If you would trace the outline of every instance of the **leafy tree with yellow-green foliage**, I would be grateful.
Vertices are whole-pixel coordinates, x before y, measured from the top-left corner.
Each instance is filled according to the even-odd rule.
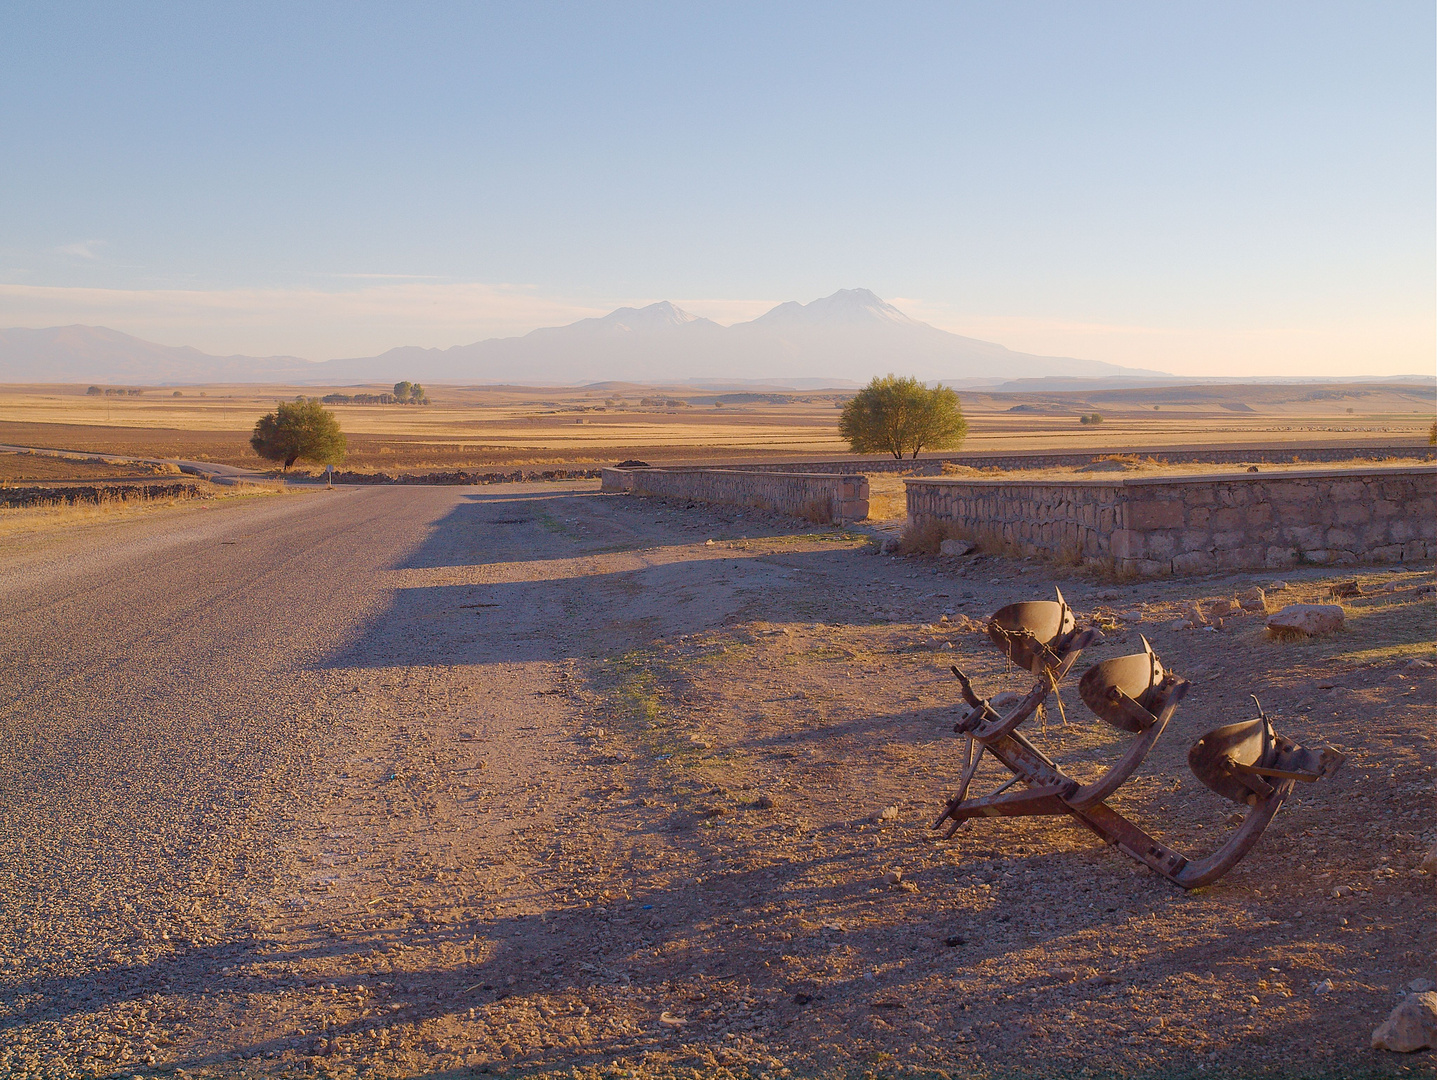
[[[318,399],[300,396],[293,402],[280,402],[276,409],[256,422],[250,442],[256,453],[268,460],[281,461],[286,470],[301,458],[322,465],[335,465],[342,461],[346,452],[346,440],[333,413],[323,407]]]
[[[889,376],[876,377],[843,406],[839,426],[840,432],[855,453],[884,452],[900,460],[906,452],[915,458],[922,449],[938,450],[958,448],[966,434],[966,425],[958,396],[952,388],[941,385],[929,388],[913,377]]]

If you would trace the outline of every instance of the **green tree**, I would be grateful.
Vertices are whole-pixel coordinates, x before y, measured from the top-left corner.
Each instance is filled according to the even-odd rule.
[[[1437,444],[1437,420],[1434,420],[1429,431],[1429,444]]]
[[[838,429],[855,453],[886,452],[900,460],[906,452],[915,458],[922,449],[952,449],[958,447],[967,433],[958,395],[951,388],[939,385],[929,389],[916,379],[891,375],[876,377],[843,406]]]
[[[414,404],[428,404],[427,394],[423,386],[418,383],[412,383],[410,390],[410,402]]]
[[[346,440],[333,413],[325,409],[317,398],[307,398],[300,396],[293,402],[280,402],[276,410],[257,420],[250,442],[257,454],[268,460],[281,461],[286,470],[301,458],[323,465],[339,464],[346,454]]]
[[[413,388],[413,384],[406,380],[394,384],[393,393],[397,401],[401,403],[408,403]]]

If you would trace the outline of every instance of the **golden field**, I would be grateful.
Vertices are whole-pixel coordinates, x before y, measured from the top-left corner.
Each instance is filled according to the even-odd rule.
[[[836,390],[731,395],[720,405],[714,392],[624,385],[599,388],[433,387],[429,406],[335,405],[333,409],[350,440],[349,468],[399,470],[455,467],[605,463],[633,456],[656,461],[805,458],[846,453],[837,430],[838,406],[852,391]],[[961,396],[970,427],[964,451],[997,453],[1024,450],[1126,450],[1209,444],[1372,444],[1424,442],[1435,404],[1431,385],[1378,384],[1177,386],[1101,391],[964,392]],[[252,425],[278,401],[302,394],[321,396],[336,388],[275,386],[221,386],[147,390],[135,397],[87,396],[83,386],[0,386],[0,443],[224,462],[262,468],[247,444]],[[655,395],[685,403],[679,406],[644,406],[641,400]],[[1081,414],[1100,412],[1102,424],[1083,425]],[[386,391],[379,386],[339,388],[345,393]]]

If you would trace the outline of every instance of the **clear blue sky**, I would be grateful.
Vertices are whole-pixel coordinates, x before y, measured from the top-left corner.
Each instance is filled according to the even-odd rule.
[[[862,285],[935,324],[1016,346],[1198,373],[1431,371],[1434,333],[1434,6],[1428,2],[1329,3],[555,4],[59,4],[10,1],[0,12],[0,326],[89,321],[211,350],[351,354],[406,343],[449,345],[663,297],[729,322],[775,303]]]

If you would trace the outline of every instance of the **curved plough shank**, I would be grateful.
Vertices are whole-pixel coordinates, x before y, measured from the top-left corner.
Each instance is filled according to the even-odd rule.
[[[1248,807],[1242,824],[1220,848],[1195,860],[1159,841],[1105,803],[1144,761],[1191,687],[1187,681],[1167,670],[1144,637],[1142,653],[1106,660],[1090,668],[1080,680],[1080,696],[1089,710],[1116,729],[1134,735],[1126,750],[1098,781],[1085,785],[1068,775],[1018,731],[1069,673],[1083,649],[1103,640],[1098,629],[1080,630],[1059,591],[1057,601],[1029,602],[1003,607],[988,623],[989,638],[1009,659],[1037,675],[1033,690],[1002,712],[976,693],[967,675],[953,667],[967,710],[953,728],[965,737],[964,766],[958,789],[932,828],[951,822],[944,839],[952,837],[970,818],[1070,814],[1111,844],[1185,889],[1197,888],[1217,880],[1249,852],[1298,781],[1312,781],[1334,774],[1344,757],[1330,748],[1305,749],[1276,734],[1259,704],[1258,718],[1220,727],[1198,739],[1188,757],[1195,775],[1214,792]],[[1012,778],[989,794],[969,799],[967,792],[986,752],[1014,773]],[[1026,787],[1011,791],[1020,780]]]

